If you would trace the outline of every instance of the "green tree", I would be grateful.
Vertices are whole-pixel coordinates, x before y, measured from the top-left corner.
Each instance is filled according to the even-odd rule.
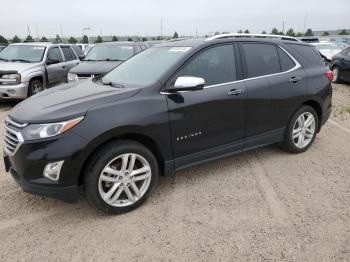
[[[296,35],[296,37],[302,37],[303,35],[303,33],[299,32],[297,32]]]
[[[162,40],[162,38],[163,37],[159,36],[155,39],[158,40]]]
[[[266,31],[264,29],[261,34],[266,34]]]
[[[324,31],[326,32],[323,32],[322,36],[329,36],[330,35],[328,31]]]
[[[238,33],[243,33],[243,31],[241,29],[236,32]]]
[[[134,40],[130,37],[126,40],[128,41],[132,41]]]
[[[313,32],[311,28],[308,28],[306,32],[305,31],[305,36],[314,36]]]
[[[149,40],[148,39],[147,37],[142,37],[142,41],[144,42]]]
[[[7,45],[8,44],[8,40],[4,37],[1,35],[0,36],[0,43],[2,44],[6,44]]]
[[[174,39],[178,38],[178,34],[175,30],[173,37]]]
[[[286,35],[293,37],[295,37],[296,34],[295,33],[293,29],[291,27],[286,33]]]
[[[244,32],[245,34],[249,34],[250,32],[247,28]]]
[[[88,36],[87,35],[83,35],[82,40],[81,38],[81,43],[86,44],[90,43],[89,42]]]
[[[61,37],[57,34],[56,33],[55,42],[59,43],[63,42],[62,41]]]
[[[78,42],[77,39],[72,36],[68,39],[68,43],[72,44],[76,44]]]
[[[338,34],[341,35],[349,35],[349,33],[344,29]]]
[[[40,42],[48,42],[48,39],[44,36],[42,36],[40,40]]]
[[[34,42],[34,40],[31,35],[28,35],[25,40],[24,42]]]
[[[112,39],[113,42],[119,41],[118,37],[117,36],[113,36]]]
[[[21,39],[16,35],[12,38],[11,42],[14,43],[20,43],[21,41]]]
[[[97,35],[97,39],[96,37],[95,43],[102,43],[103,41],[102,37],[99,35],[98,37]]]
[[[276,35],[280,34],[279,33],[279,32],[277,28],[273,28],[271,32],[271,34]]]

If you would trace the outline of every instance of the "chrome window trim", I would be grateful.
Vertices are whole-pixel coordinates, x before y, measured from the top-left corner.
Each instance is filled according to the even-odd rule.
[[[280,75],[292,72],[302,67],[301,65],[289,52],[279,45],[277,45],[277,48],[279,48],[287,54],[292,60],[295,64],[295,66],[289,70],[277,73],[265,75],[254,77],[247,78],[239,80],[234,80],[236,81],[222,83],[213,85],[205,86],[204,89],[206,89],[216,87],[223,86],[231,84],[243,82],[253,80],[269,77],[273,76]],[[168,92],[160,92],[160,94],[167,95],[179,93],[183,93],[190,92],[192,91],[179,91],[174,93]]]

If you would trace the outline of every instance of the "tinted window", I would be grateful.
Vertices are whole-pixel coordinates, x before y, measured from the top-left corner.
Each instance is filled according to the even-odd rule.
[[[61,53],[58,47],[54,47],[50,49],[48,55],[48,60],[50,60],[62,62],[63,60]]]
[[[287,71],[295,67],[295,63],[294,62],[282,49],[278,48],[277,48],[279,56],[280,64],[282,73],[283,71]]]
[[[76,58],[73,52],[70,47],[61,47],[63,53],[66,61],[71,61],[76,59]]]
[[[315,65],[320,66],[324,66],[324,63],[318,51],[315,47],[311,46],[307,46],[298,44],[285,44],[291,49],[290,52],[304,67],[314,67]]]
[[[242,44],[246,59],[248,72],[248,77],[255,77],[272,74],[280,72],[280,68],[279,59],[277,49],[274,45],[265,44],[247,43],[246,44]]]
[[[236,79],[235,57],[233,47],[232,45],[224,45],[211,48],[201,53],[193,58],[190,62],[185,65],[177,75],[178,76],[191,76],[200,77],[205,80],[206,86],[211,85],[229,82],[235,81]]]
[[[84,57],[85,56],[83,51],[82,50],[79,46],[72,46],[73,49],[78,56],[79,57]]]

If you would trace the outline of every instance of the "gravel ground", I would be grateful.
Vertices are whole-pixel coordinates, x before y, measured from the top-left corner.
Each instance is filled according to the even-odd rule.
[[[0,167],[0,261],[192,261],[350,261],[350,112],[350,85],[334,85],[334,112],[331,119],[324,127],[309,151],[298,155],[287,154],[274,145],[208,163],[180,172],[175,176],[161,178],[158,187],[148,201],[138,209],[130,213],[117,216],[107,216],[90,207],[83,196],[78,204],[67,204],[60,201],[31,195],[21,191],[5,171],[2,161]],[[0,108],[0,125],[14,103],[1,103]],[[0,130],[2,136],[4,131],[1,125]]]

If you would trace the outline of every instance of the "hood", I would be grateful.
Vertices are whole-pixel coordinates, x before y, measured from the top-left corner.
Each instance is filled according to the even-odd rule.
[[[103,75],[110,71],[115,67],[119,65],[122,61],[95,61],[97,62],[91,61],[82,61],[82,62],[70,70],[70,73],[73,73],[79,75]]]
[[[44,91],[25,100],[17,105],[9,114],[9,115],[13,120],[24,123],[45,123],[56,122],[65,120],[80,116],[85,115],[88,110],[96,106],[105,104],[109,102],[124,99],[135,95],[140,89],[127,87],[121,88],[117,88],[105,85],[97,84],[91,81],[91,79],[81,81],[62,85]]]
[[[327,49],[322,49],[318,51],[329,60],[332,60],[332,57],[337,54],[341,52],[343,50]]]
[[[41,63],[33,63],[15,62],[10,62],[0,61],[0,71],[16,71],[19,73],[20,73],[26,70],[37,67]]]

